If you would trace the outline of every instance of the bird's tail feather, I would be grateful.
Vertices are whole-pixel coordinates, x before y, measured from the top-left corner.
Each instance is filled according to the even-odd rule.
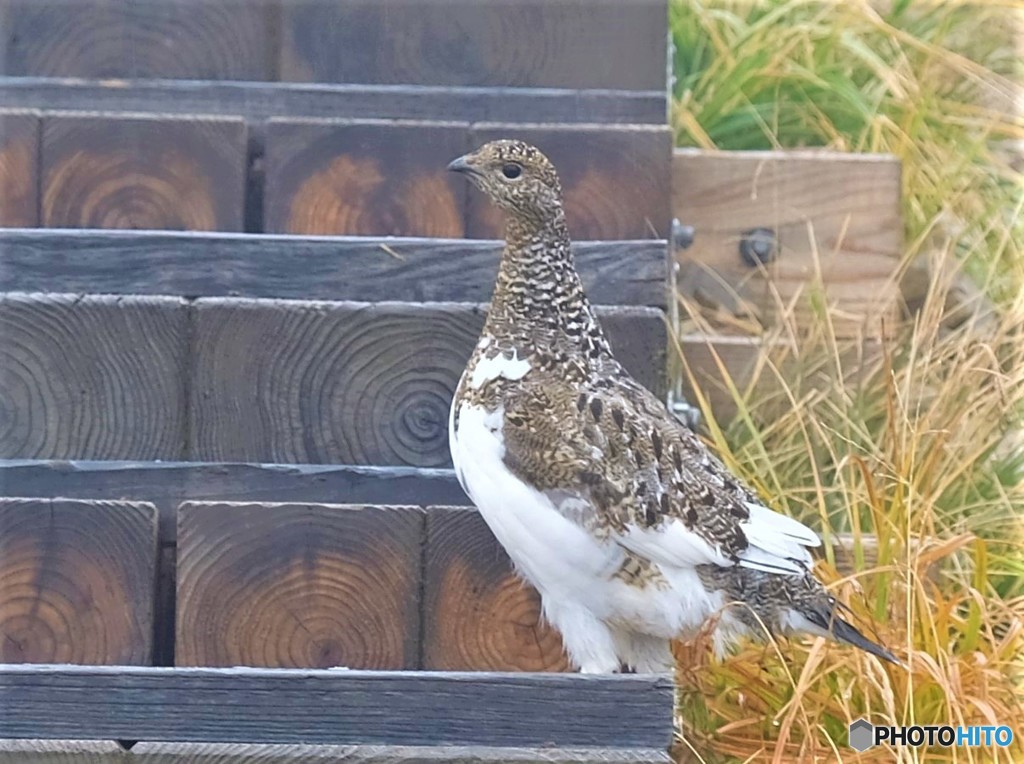
[[[881,645],[867,638],[855,627],[840,616],[837,612],[840,608],[847,609],[831,598],[813,606],[802,608],[800,612],[811,624],[825,632],[837,641],[851,645],[867,652],[883,660],[899,665],[901,664],[894,654]]]
[[[803,575],[779,575],[740,567],[716,568],[709,566],[699,571],[708,590],[720,590],[728,601],[737,604],[728,615],[721,619],[715,629],[716,650],[720,653],[744,634],[756,637],[766,632],[784,634],[806,633],[830,638],[863,650],[881,659],[898,665],[902,665],[892,652],[868,638],[840,614],[849,610],[828,593],[822,584],[808,571]]]

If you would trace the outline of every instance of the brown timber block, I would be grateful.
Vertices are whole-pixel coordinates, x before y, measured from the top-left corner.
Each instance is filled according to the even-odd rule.
[[[474,148],[492,140],[509,138],[524,140],[538,147],[553,163],[559,173],[570,235],[574,240],[666,238],[670,224],[672,134],[668,127],[642,126],[623,127],[478,124],[472,128],[471,143]],[[480,192],[473,188],[468,197],[466,231],[470,238],[503,238],[503,214]]]
[[[162,0],[158,2],[108,2],[104,0],[6,0],[7,19],[0,37],[0,69],[9,76],[84,78],[129,78],[271,80],[273,72],[269,24],[273,5],[267,0],[219,0],[215,2],[197,2],[193,0]]]
[[[424,669],[449,671],[470,670],[515,671],[565,671],[570,669],[558,632],[542,621],[540,595],[517,577],[509,559],[477,510],[463,507],[430,507],[427,516],[427,535],[424,572]]]
[[[667,64],[667,0],[631,0],[627,4],[605,0],[519,0],[512,2],[389,0],[291,0],[282,10],[281,80],[298,81],[457,86],[476,86],[665,91]]]
[[[187,322],[185,302],[179,298],[7,293],[0,298],[0,458],[35,459],[75,459],[174,460],[183,457],[185,419],[184,393]]]
[[[241,231],[243,226],[244,188],[247,165],[246,124],[241,118],[91,115],[66,114],[47,116],[43,121],[42,144],[41,217],[43,226],[77,228],[115,228]]]
[[[190,407],[189,459],[203,461],[401,465],[424,467],[451,466],[446,430],[451,398],[484,324],[485,311],[475,304],[362,303],[215,298],[196,300]],[[622,363],[644,384],[661,395],[665,389],[666,328],[660,311],[650,308],[616,307],[596,310]]]
[[[679,254],[678,286],[683,295],[702,305],[721,306],[734,313],[754,312],[770,323],[778,316],[778,307],[796,299],[797,321],[806,321],[822,289],[838,334],[877,333],[880,320],[896,323],[899,315],[896,273],[902,252],[901,165],[894,156],[805,151],[731,152],[678,149],[673,158],[673,215],[697,230],[693,245]],[[762,267],[745,263],[739,249],[748,232],[761,228],[773,231],[777,246],[774,259]]]
[[[157,544],[157,512],[154,506],[143,502],[0,498],[0,663],[75,663],[95,665],[148,665],[152,656],[153,614]]]
[[[410,507],[303,504],[188,502],[179,507],[177,608],[175,662],[179,666],[250,666],[276,668],[315,668],[418,669],[420,565],[424,510]]]
[[[38,165],[40,120],[38,114],[22,111],[0,110],[0,227],[32,227],[38,225],[39,189],[39,169]]]
[[[264,204],[265,231],[276,233],[420,236],[458,238],[464,235],[462,216],[467,188],[464,180],[445,170],[448,162],[465,152],[468,125],[458,124],[376,121],[341,121],[271,119],[267,127],[266,148],[267,165]]]

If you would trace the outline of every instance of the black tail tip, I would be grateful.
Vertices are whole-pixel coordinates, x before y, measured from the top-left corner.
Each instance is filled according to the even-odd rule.
[[[882,646],[868,639],[858,630],[853,626],[840,618],[835,617],[830,624],[830,632],[838,641],[852,645],[894,665],[902,666],[903,664],[895,655]]]

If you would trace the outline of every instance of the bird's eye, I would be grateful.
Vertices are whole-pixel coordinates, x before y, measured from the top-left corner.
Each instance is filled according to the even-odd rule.
[[[503,165],[502,170],[503,175],[508,179],[513,180],[519,178],[522,172],[522,168],[519,164],[513,163],[507,163]]]

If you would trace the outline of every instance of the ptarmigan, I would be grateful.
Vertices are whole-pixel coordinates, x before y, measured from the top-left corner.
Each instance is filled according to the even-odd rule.
[[[718,612],[721,616],[714,636],[719,651],[742,635],[762,633],[758,618],[775,634],[802,632],[831,636],[895,663],[895,657],[838,616],[839,604],[810,573],[812,561],[807,548],[820,545],[819,537],[804,525],[768,508],[616,361],[585,295],[573,263],[556,169],[539,150],[519,141],[500,140],[453,161],[448,169],[464,174],[506,213],[506,242],[487,322],[459,384],[449,419],[450,448],[459,481],[524,578],[539,590],[545,618],[560,632],[571,661],[585,673],[611,673],[626,667],[641,672],[661,672],[672,666],[668,641],[694,632]]]

